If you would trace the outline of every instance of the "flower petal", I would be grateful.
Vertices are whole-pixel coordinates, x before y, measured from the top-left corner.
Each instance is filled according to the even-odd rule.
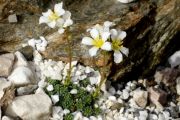
[[[110,33],[108,32],[103,32],[102,35],[102,39],[105,41],[110,37]]]
[[[105,21],[104,24],[105,27],[110,27],[116,24],[114,24],[114,23],[109,21]]]
[[[103,32],[103,26],[98,24],[97,24],[94,26],[92,27],[97,30],[99,33],[100,34],[104,33]]]
[[[127,33],[124,31],[118,31],[118,38],[122,40],[126,37]]]
[[[54,28],[55,28],[56,22],[54,21],[47,23],[49,27]]]
[[[119,63],[122,62],[123,58],[122,53],[121,55],[120,51],[115,51],[114,54],[114,61],[115,63]]]
[[[110,31],[111,35],[111,38],[114,39],[112,40],[117,39],[118,33],[119,32],[115,29],[111,29]]]
[[[44,23],[48,23],[49,21],[49,19],[47,17],[41,16],[39,20],[39,24]]]
[[[99,33],[98,30],[93,28],[94,29],[91,29],[90,33],[93,38],[95,39],[99,37]]]
[[[99,48],[95,47],[92,47],[89,51],[90,56],[95,56],[96,55]]]
[[[43,14],[42,12],[43,16],[48,17],[52,14],[53,14],[52,10],[50,9],[49,8],[47,12],[43,12]]]
[[[103,23],[105,24],[104,25],[103,28],[104,26],[104,31],[109,32],[110,27],[111,27],[116,24],[112,23],[114,22],[107,21]]]
[[[89,37],[84,37],[82,40],[82,44],[89,45],[93,45],[93,39]]]
[[[60,18],[56,21],[56,24],[57,26],[62,28],[64,24],[64,19]]]
[[[54,12],[59,16],[63,15],[65,12],[65,10],[63,8],[63,3],[62,2],[58,4],[55,4],[54,8]]]
[[[108,51],[111,51],[112,47],[111,48],[111,43],[110,42],[106,42],[102,45],[101,49]]]
[[[63,34],[65,30],[65,29],[60,28],[59,30],[58,28],[58,33],[61,34]]]
[[[63,27],[67,27],[73,24],[73,23],[72,19],[67,19],[65,22]]]
[[[128,56],[129,52],[129,49],[125,47],[121,47],[120,51],[127,56]]]
[[[71,12],[69,11],[65,11],[64,15],[61,17],[66,20],[69,19],[70,19],[71,15]]]

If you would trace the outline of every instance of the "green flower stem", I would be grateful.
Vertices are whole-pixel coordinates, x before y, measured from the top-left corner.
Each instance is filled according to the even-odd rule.
[[[101,75],[101,80],[99,84],[96,89],[96,90],[93,95],[96,99],[97,95],[98,97],[100,93],[100,90],[102,86],[106,81],[107,77],[106,79],[106,68],[107,70],[106,64],[107,60],[106,62],[107,54],[106,52],[103,52],[103,64],[104,64],[102,68],[100,73]]]
[[[71,76],[72,66],[71,62],[72,64],[72,52],[71,39],[72,39],[68,28],[65,30],[66,39],[67,41],[68,46],[67,44],[67,50],[68,56],[69,62],[68,60],[69,64],[69,69],[67,75],[67,77],[65,81],[65,85],[69,85],[71,81]]]

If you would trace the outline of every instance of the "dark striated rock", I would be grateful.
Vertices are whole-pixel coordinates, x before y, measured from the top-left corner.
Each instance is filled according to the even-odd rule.
[[[128,47],[130,51],[129,57],[124,59],[122,63],[117,65],[112,62],[109,62],[109,67],[111,67],[109,77],[113,80],[117,80],[129,77],[133,75],[135,77],[141,75],[148,75],[153,71],[154,71],[157,65],[165,61],[168,56],[175,51],[178,46],[179,48],[178,32],[180,28],[180,6],[179,8],[180,0],[149,0],[147,1],[143,0],[139,0],[135,2],[128,4],[123,4],[115,0],[63,0],[65,4],[65,8],[72,12],[72,18],[75,24],[72,27],[72,38],[73,58],[87,65],[94,65],[94,61],[98,66],[103,66],[102,56],[98,57],[93,60],[89,57],[88,52],[88,47],[82,45],[81,42],[82,37],[87,34],[85,30],[93,25],[98,23],[102,24],[104,21],[108,20],[116,23],[115,27],[123,30],[127,31],[127,37],[124,42],[126,47]],[[15,2],[13,9],[21,18],[20,23],[11,25],[6,22],[6,17],[5,12],[7,15],[9,8],[5,5],[8,10],[3,10],[3,22],[0,22],[0,51],[13,51],[18,49],[21,45],[21,43],[26,42],[27,38],[37,37],[40,35],[45,35],[49,43],[47,50],[42,54],[47,58],[49,58],[67,61],[66,47],[67,45],[65,40],[66,36],[60,35],[53,30],[48,28],[46,25],[38,25],[38,20],[40,15],[43,8],[51,7],[47,0],[40,1],[38,0],[33,0],[32,3],[27,1],[25,2],[18,2],[20,0],[16,0],[7,4],[12,7]],[[24,8],[26,6],[25,12],[19,8]],[[110,55],[109,60],[113,61]]]

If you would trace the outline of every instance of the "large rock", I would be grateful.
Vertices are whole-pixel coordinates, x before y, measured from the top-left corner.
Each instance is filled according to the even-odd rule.
[[[172,68],[173,68],[180,65],[180,51],[176,51],[174,54],[169,57],[168,61]]]
[[[8,82],[5,78],[0,78],[0,106],[7,105],[10,101],[11,103],[11,101],[14,97],[14,90],[12,86],[12,84],[9,80]]]
[[[21,52],[17,51],[16,53],[15,51],[16,61],[14,67],[15,68],[21,66],[29,67],[29,64]]]
[[[1,120],[2,115],[1,106],[0,109],[0,120]]]
[[[145,108],[147,104],[148,92],[147,91],[139,90],[135,90],[133,96],[133,98],[137,105],[142,108]]]
[[[34,72],[31,68],[31,67],[23,55],[18,51],[16,52],[15,53],[16,57],[16,61],[14,67],[14,69],[8,78],[8,80],[10,80],[13,84],[14,82],[15,86],[20,86],[24,85],[33,84],[37,82],[36,79]]]
[[[38,86],[36,85],[30,85],[26,86],[17,88],[17,94],[18,96],[32,94],[35,90],[35,88],[36,90]]]
[[[104,21],[108,20],[116,23],[116,28],[122,29],[127,31],[127,37],[124,42],[124,46],[128,47],[130,51],[129,57],[124,59],[122,63],[117,65],[111,62],[112,66],[110,70],[110,79],[116,80],[124,78],[135,75],[147,75],[153,71],[156,67],[160,63],[165,61],[167,57],[175,51],[179,45],[179,35],[178,33],[180,25],[179,21],[180,21],[179,13],[180,9],[179,7],[180,1],[178,0],[138,0],[135,2],[128,4],[123,4],[115,0],[75,0],[63,0],[65,4],[65,8],[72,12],[72,18],[75,24],[72,27],[73,60],[74,59],[78,60],[83,63],[92,65],[94,62],[91,61],[88,52],[88,47],[80,44],[83,36],[87,34],[85,30],[93,25],[98,23],[102,24]],[[64,39],[67,37],[53,32],[57,30],[48,29],[47,25],[38,25],[38,20],[41,13],[40,13],[42,6],[38,6],[38,4],[31,4],[34,3],[38,3],[40,0],[35,0],[28,2],[19,2],[19,0],[15,0],[12,2],[7,3],[5,7],[9,11],[11,7],[16,10],[19,14],[21,19],[21,24],[15,24],[11,25],[4,22],[0,22],[0,34],[2,33],[3,37],[0,37],[0,50],[9,51],[13,51],[18,49],[21,45],[25,41],[29,38],[36,37],[41,35],[46,36],[49,44],[47,50],[43,53],[46,58],[50,58],[67,61],[66,46],[67,48],[66,40]],[[97,57],[95,61],[98,65],[102,65],[102,57]],[[47,0],[44,0],[40,2],[43,5],[47,5],[46,8],[47,10],[49,7]]]
[[[168,94],[164,91],[161,89],[152,87],[150,88],[149,89],[149,97],[151,101],[151,102],[155,104],[157,108],[161,108],[159,109],[163,108],[163,107],[167,102],[167,96]]]
[[[13,119],[7,116],[3,116],[2,119],[3,120],[13,120]]]
[[[176,80],[176,90],[178,95],[180,95],[180,78],[179,76]]]
[[[5,91],[9,88],[10,88],[12,84],[10,84],[12,83],[8,81],[4,78],[0,78],[0,101],[4,95]]]
[[[176,81],[176,78],[179,76],[180,72],[179,70],[171,68],[165,68],[165,69],[158,71],[157,70],[154,76],[156,82],[158,83],[162,82],[163,83],[167,86],[170,86],[175,85]]]
[[[25,85],[32,84],[36,83],[36,81],[33,73],[30,68],[22,66],[15,68],[12,73],[8,78],[8,80],[12,82],[15,86],[21,86]]]
[[[14,98],[14,99],[11,104],[7,107],[5,114],[11,117],[19,117],[24,120],[49,120],[51,112],[52,103],[50,98],[44,93],[37,93],[35,94],[22,96]]]
[[[7,77],[10,73],[12,69],[14,61],[14,57],[15,58],[13,53],[10,53],[6,54],[0,55],[0,76]]]

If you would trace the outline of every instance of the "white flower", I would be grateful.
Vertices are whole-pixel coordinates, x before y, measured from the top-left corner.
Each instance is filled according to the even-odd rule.
[[[82,44],[93,46],[89,51],[90,56],[95,56],[98,50],[100,49],[108,51],[111,51],[111,43],[106,41],[110,38],[110,36],[109,28],[112,24],[112,23],[108,21],[104,23],[104,26],[102,26],[98,24],[93,27],[92,28],[87,30],[89,32],[90,32],[91,37],[84,37],[82,40]]]
[[[62,18],[57,21],[57,27],[59,28],[58,31],[60,34],[64,33],[64,28],[65,28],[73,24],[73,22],[71,18],[71,13],[69,11],[65,11],[65,13],[62,17]]]
[[[112,41],[112,49],[114,52],[114,61],[115,63],[119,63],[123,60],[123,56],[122,53],[127,56],[128,56],[129,52],[129,49],[123,46],[123,40],[126,36],[126,32],[124,31],[119,31],[121,30],[117,31],[116,29],[112,29],[111,31],[110,29]]]
[[[55,4],[54,9],[54,11],[50,10],[50,8],[47,12],[41,13],[44,15],[42,16],[41,16],[39,20],[39,24],[44,23],[45,23],[50,27],[52,28],[59,27],[59,28],[58,32],[61,33],[65,32],[64,31],[64,27],[65,28],[73,24],[73,21],[71,19],[71,13],[69,11],[65,11],[63,8],[63,4],[62,2],[58,4]]]

